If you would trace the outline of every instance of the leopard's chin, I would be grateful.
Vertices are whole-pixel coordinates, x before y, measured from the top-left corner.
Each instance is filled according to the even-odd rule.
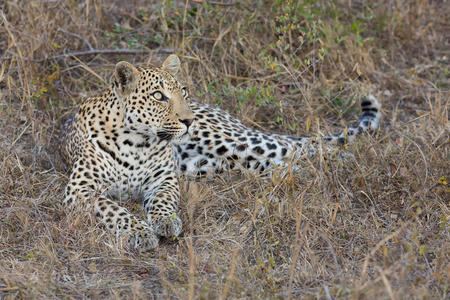
[[[180,145],[185,144],[191,139],[191,135],[187,132],[182,135],[178,137],[174,138],[171,139],[171,143],[174,145]]]

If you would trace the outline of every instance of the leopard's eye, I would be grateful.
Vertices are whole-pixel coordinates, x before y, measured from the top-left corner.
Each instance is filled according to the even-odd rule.
[[[183,97],[187,96],[187,93],[186,88],[183,88],[182,91],[182,95]]]
[[[164,96],[161,92],[157,91],[158,92],[154,92],[152,95],[156,100],[161,101],[163,100]]]

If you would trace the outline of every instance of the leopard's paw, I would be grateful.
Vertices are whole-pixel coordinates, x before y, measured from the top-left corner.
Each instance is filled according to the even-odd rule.
[[[154,218],[149,218],[149,221],[148,219],[150,225],[153,229],[156,235],[166,237],[178,236],[181,232],[182,228],[182,222],[179,216],[173,213],[170,217],[153,219]]]
[[[130,232],[126,239],[128,245],[134,248],[139,251],[144,252],[146,252],[156,248],[158,246],[159,240],[157,236],[151,228],[146,227],[146,228],[132,232]]]

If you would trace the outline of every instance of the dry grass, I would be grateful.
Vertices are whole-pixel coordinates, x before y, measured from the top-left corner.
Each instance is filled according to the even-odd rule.
[[[291,3],[238,1],[232,6],[204,5],[200,2],[68,0],[64,1],[0,1],[0,115],[0,298],[203,298],[322,298],[381,299],[448,298],[450,294],[450,192],[442,177],[450,181],[449,120],[449,1],[338,1],[312,0],[302,9],[296,0]],[[226,174],[206,179],[181,179],[183,195],[180,210],[185,226],[177,241],[164,240],[155,252],[144,256],[129,251],[103,230],[89,214],[69,218],[58,206],[66,181],[66,172],[54,152],[54,144],[62,122],[84,98],[107,86],[115,63],[122,59],[138,64],[159,64],[170,51],[179,54],[183,63],[183,79],[199,101],[215,103],[239,117],[250,126],[294,134],[335,131],[337,126],[355,119],[358,111],[352,104],[353,98],[371,91],[382,101],[384,117],[382,127],[374,137],[364,137],[346,150],[353,154],[344,162],[325,153],[296,163],[301,171],[275,171],[271,177],[252,174]],[[282,24],[283,7],[297,6],[289,21],[302,28],[287,29],[280,49],[276,27]],[[139,211],[138,203],[125,203],[128,208]],[[304,45],[299,44],[300,30],[304,31]]]

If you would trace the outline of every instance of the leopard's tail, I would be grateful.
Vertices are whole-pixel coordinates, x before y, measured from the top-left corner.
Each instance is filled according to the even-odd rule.
[[[380,109],[381,105],[376,98],[372,94],[362,98],[361,103],[362,113],[357,123],[354,124],[345,130],[341,131],[339,134],[333,136],[333,140],[336,140],[338,144],[344,144],[348,142],[353,142],[357,136],[364,132],[372,132],[379,127],[380,120],[382,115]]]
[[[369,95],[362,98],[361,103],[362,112],[358,122],[343,130],[339,133],[334,135],[322,137],[295,137],[283,135],[273,135],[280,141],[285,141],[292,145],[298,149],[289,149],[292,151],[297,152],[300,148],[304,152],[314,154],[317,150],[317,143],[321,141],[326,144],[345,144],[354,141],[357,137],[359,135],[365,132],[372,132],[379,127],[380,120],[382,115],[380,110],[381,105],[373,95]],[[289,148],[291,147],[284,144]]]

